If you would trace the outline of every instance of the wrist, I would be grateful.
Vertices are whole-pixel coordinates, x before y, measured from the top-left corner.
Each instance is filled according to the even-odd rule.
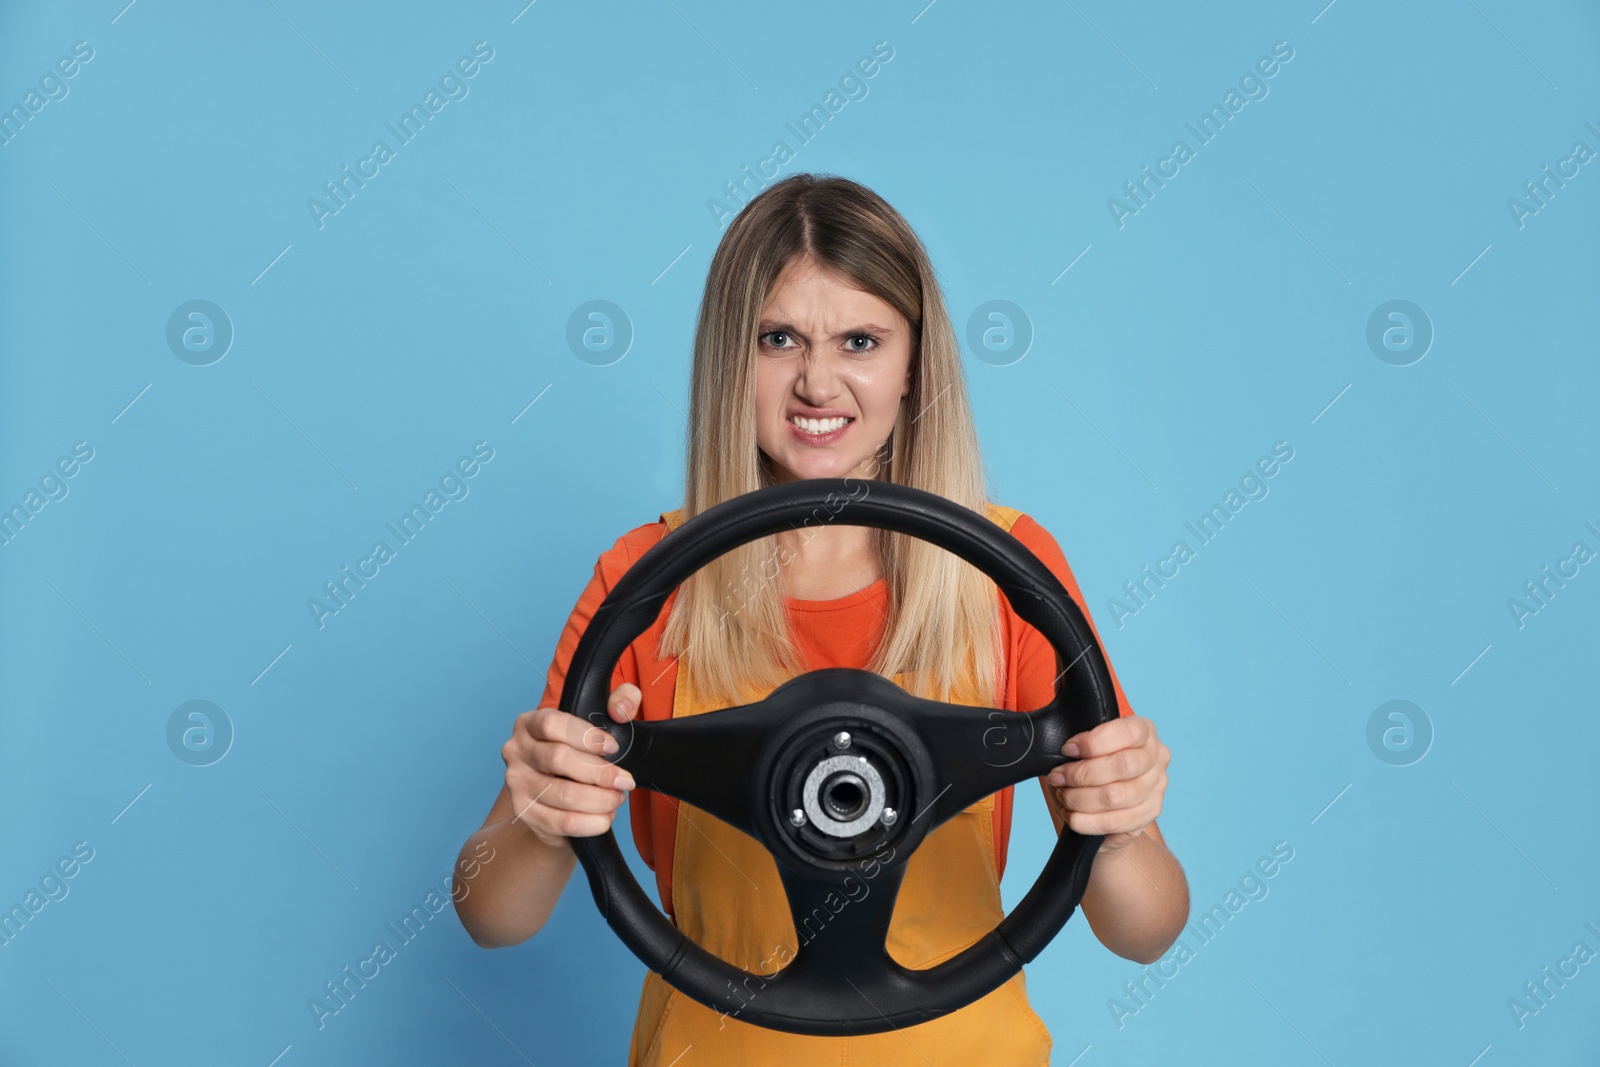
[[[1142,829],[1129,833],[1122,833],[1110,834],[1103,837],[1099,851],[1104,852],[1118,852],[1139,845],[1140,842],[1149,840]]]
[[[493,827],[504,843],[527,850],[542,853],[556,857],[575,858],[568,838],[563,836],[550,837],[538,831],[517,817],[513,815]]]

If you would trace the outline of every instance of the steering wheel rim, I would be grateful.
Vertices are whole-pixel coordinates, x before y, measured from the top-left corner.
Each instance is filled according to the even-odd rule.
[[[776,860],[795,921],[825,888],[840,885],[840,855],[864,841],[893,842],[877,905],[840,911],[838,937],[808,941],[786,966],[772,974],[746,971],[710,953],[675,927],[644,892],[624,860],[614,834],[570,838],[602,915],[628,948],[673,987],[713,1010],[767,1028],[799,1034],[850,1036],[879,1033],[940,1018],[997,988],[1038,955],[1076,911],[1103,837],[1064,828],[1035,884],[989,934],[933,968],[905,969],[881,946],[906,861],[927,833],[983,796],[1069,761],[1059,750],[1068,737],[1120,715],[1105,658],[1083,613],[1052,572],[1023,544],[988,518],[935,494],[893,483],[846,478],[788,481],[730,499],[689,520],[637,559],[596,610],[572,655],[559,706],[614,736],[619,750],[606,758],[631,772],[638,783],[707,811],[754,837]],[[983,708],[923,700],[872,672],[830,667],[793,677],[756,703],[680,719],[615,723],[605,711],[613,671],[625,649],[657,620],[670,594],[693,573],[741,544],[788,529],[819,512],[830,522],[890,529],[937,544],[989,575],[1020,617],[1045,635],[1063,665],[1052,702],[1032,711],[982,715]],[[802,752],[846,723],[856,726],[882,786],[916,815],[896,828],[876,823],[847,843],[829,842],[786,819],[806,757],[785,772],[784,753]],[[974,740],[989,751],[1006,748],[1005,762],[973,761]],[[731,995],[737,989],[758,991],[747,1000]],[[730,780],[728,766],[751,768]]]

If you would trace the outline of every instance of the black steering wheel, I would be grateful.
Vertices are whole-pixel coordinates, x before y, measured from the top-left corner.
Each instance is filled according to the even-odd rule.
[[[1060,750],[1068,737],[1119,716],[1114,690],[1101,649],[1082,613],[1053,573],[1013,536],[985,516],[932,493],[892,483],[854,479],[800,479],[740,495],[689,520],[635,561],[596,610],[570,661],[559,706],[611,734],[620,747],[610,758],[638,783],[702,810],[754,837],[774,858],[797,929],[859,870],[860,861],[891,845],[874,890],[831,914],[827,934],[812,939],[777,973],[751,973],[718,958],[680,932],[641,890],[611,833],[569,840],[587,873],[598,908],[625,945],[666,981],[701,1004],[756,1025],[801,1034],[846,1036],[878,1033],[939,1018],[996,989],[1038,955],[1078,908],[1102,837],[1063,829],[1047,863],[1027,895],[990,933],[953,957],[927,969],[904,968],[884,945],[906,861],[928,832],[992,793],[1071,761]],[[625,649],[657,619],[669,594],[694,572],[741,544],[792,528],[818,513],[831,522],[888,529],[924,539],[954,553],[992,578],[1018,614],[1050,640],[1061,669],[1052,703],[1029,712],[1000,712],[919,698],[874,672],[843,668],[820,669],[788,680],[759,702],[683,718],[615,723],[605,712],[613,671]],[[748,1002],[732,995],[740,988],[760,991]]]

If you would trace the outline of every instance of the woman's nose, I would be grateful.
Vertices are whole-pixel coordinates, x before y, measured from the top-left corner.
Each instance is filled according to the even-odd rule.
[[[832,397],[836,391],[837,367],[830,353],[813,350],[805,354],[801,362],[795,390],[813,406],[823,406],[818,397],[825,399]]]

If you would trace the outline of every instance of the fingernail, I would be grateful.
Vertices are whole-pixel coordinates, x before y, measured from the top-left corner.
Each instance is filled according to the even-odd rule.
[[[1077,742],[1070,742],[1065,745],[1064,750],[1065,754],[1070,757],[1075,757],[1079,755],[1080,750]]]
[[[614,788],[625,790],[630,790],[634,788],[636,784],[634,779],[627,771],[621,771],[614,780]]]
[[[617,751],[619,747],[615,739],[608,734],[604,734],[602,744],[602,751],[607,754],[613,753]]]

